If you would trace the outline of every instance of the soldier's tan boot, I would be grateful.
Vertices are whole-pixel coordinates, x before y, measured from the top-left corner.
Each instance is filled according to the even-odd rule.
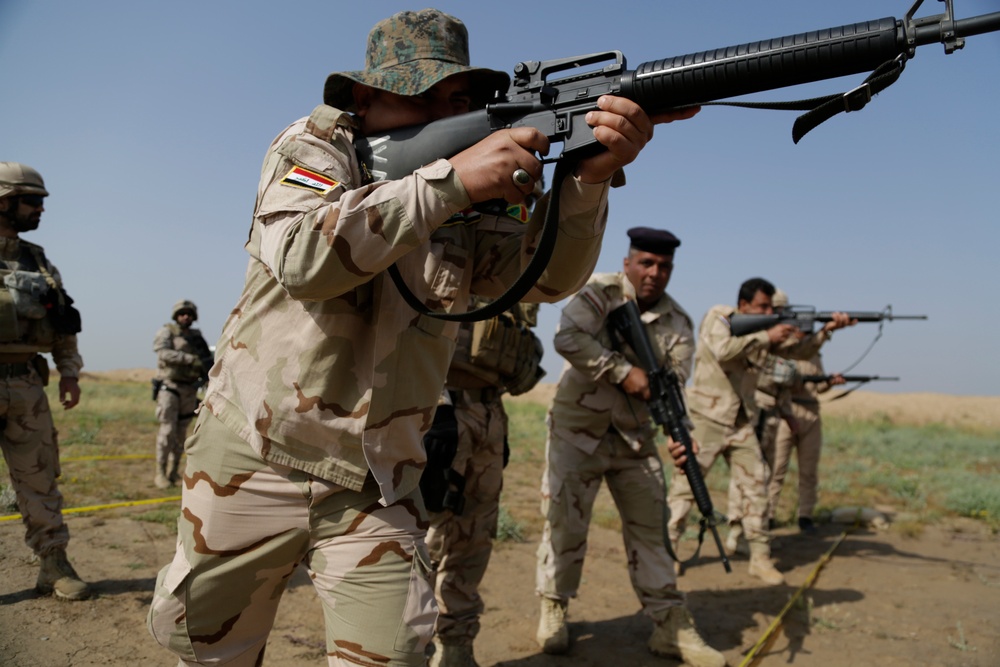
[[[169,489],[170,483],[166,473],[166,463],[157,462],[157,466],[156,473],[154,477],[154,484],[157,489]]]
[[[750,561],[748,571],[750,575],[758,578],[770,585],[779,585],[785,582],[784,576],[775,568],[770,556],[770,549],[768,544],[754,543],[750,545]]]
[[[707,645],[694,626],[692,618],[685,606],[671,607],[662,619],[656,621],[653,632],[648,642],[648,649],[657,656],[678,658],[691,667],[723,667],[727,664],[724,655]]]
[[[171,487],[179,485],[182,477],[179,471],[180,459],[180,455],[171,455],[168,459],[167,471],[168,469],[167,481]]]
[[[81,580],[68,560],[64,549],[57,548],[52,550],[47,554],[40,557],[40,569],[35,589],[42,594],[54,594],[57,599],[74,601],[86,599],[90,594],[89,585]]]
[[[539,624],[536,635],[536,640],[546,654],[563,654],[569,650],[569,635],[566,621],[567,603],[562,601],[543,597],[541,601],[541,607]]]
[[[443,643],[439,638],[435,637],[434,640],[435,650],[428,663],[428,667],[479,667],[478,663],[474,660],[473,645]]]

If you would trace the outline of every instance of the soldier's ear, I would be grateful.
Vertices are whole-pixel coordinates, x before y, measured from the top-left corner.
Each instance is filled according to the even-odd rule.
[[[370,106],[375,91],[372,87],[359,83],[354,83],[352,87],[352,93],[356,109],[356,113],[359,117],[364,118]]]

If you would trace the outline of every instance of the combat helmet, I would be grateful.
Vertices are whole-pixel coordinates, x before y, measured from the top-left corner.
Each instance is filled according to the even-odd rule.
[[[31,194],[45,196],[50,195],[45,188],[43,180],[38,171],[22,163],[0,161],[0,198],[25,194]]]
[[[198,320],[198,313],[196,305],[192,301],[186,300],[181,300],[174,304],[171,314],[171,319],[175,321],[179,312],[183,310],[190,310],[193,314],[193,321]]]
[[[786,293],[782,290],[780,288],[776,288],[771,300],[773,308],[783,308],[788,306],[788,297]]]

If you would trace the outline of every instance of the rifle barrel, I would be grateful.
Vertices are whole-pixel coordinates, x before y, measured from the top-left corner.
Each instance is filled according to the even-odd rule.
[[[622,75],[621,94],[637,102],[648,112],[654,113],[743,95],[871,71],[918,46],[944,41],[947,36],[941,21],[924,25],[917,23],[912,31],[914,43],[908,44],[904,22],[893,17],[884,18],[677,56],[643,63]],[[954,36],[961,37],[1000,30],[1000,12],[953,21]]]
[[[1000,30],[1000,11],[965,19],[954,20],[954,36],[959,37],[972,36]],[[944,41],[940,23],[927,26],[917,26],[915,30],[915,45],[919,46]]]
[[[876,375],[872,376],[862,375],[843,375],[845,382],[859,382],[882,381],[899,381],[899,377],[880,376]],[[833,375],[805,375],[800,377],[803,382],[819,383],[820,382],[827,382],[832,379]]]

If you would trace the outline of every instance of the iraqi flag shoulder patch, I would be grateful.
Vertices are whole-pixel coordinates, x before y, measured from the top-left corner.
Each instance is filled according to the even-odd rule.
[[[279,182],[283,185],[305,189],[316,193],[321,196],[325,196],[331,191],[340,185],[339,182],[321,174],[295,165]]]

